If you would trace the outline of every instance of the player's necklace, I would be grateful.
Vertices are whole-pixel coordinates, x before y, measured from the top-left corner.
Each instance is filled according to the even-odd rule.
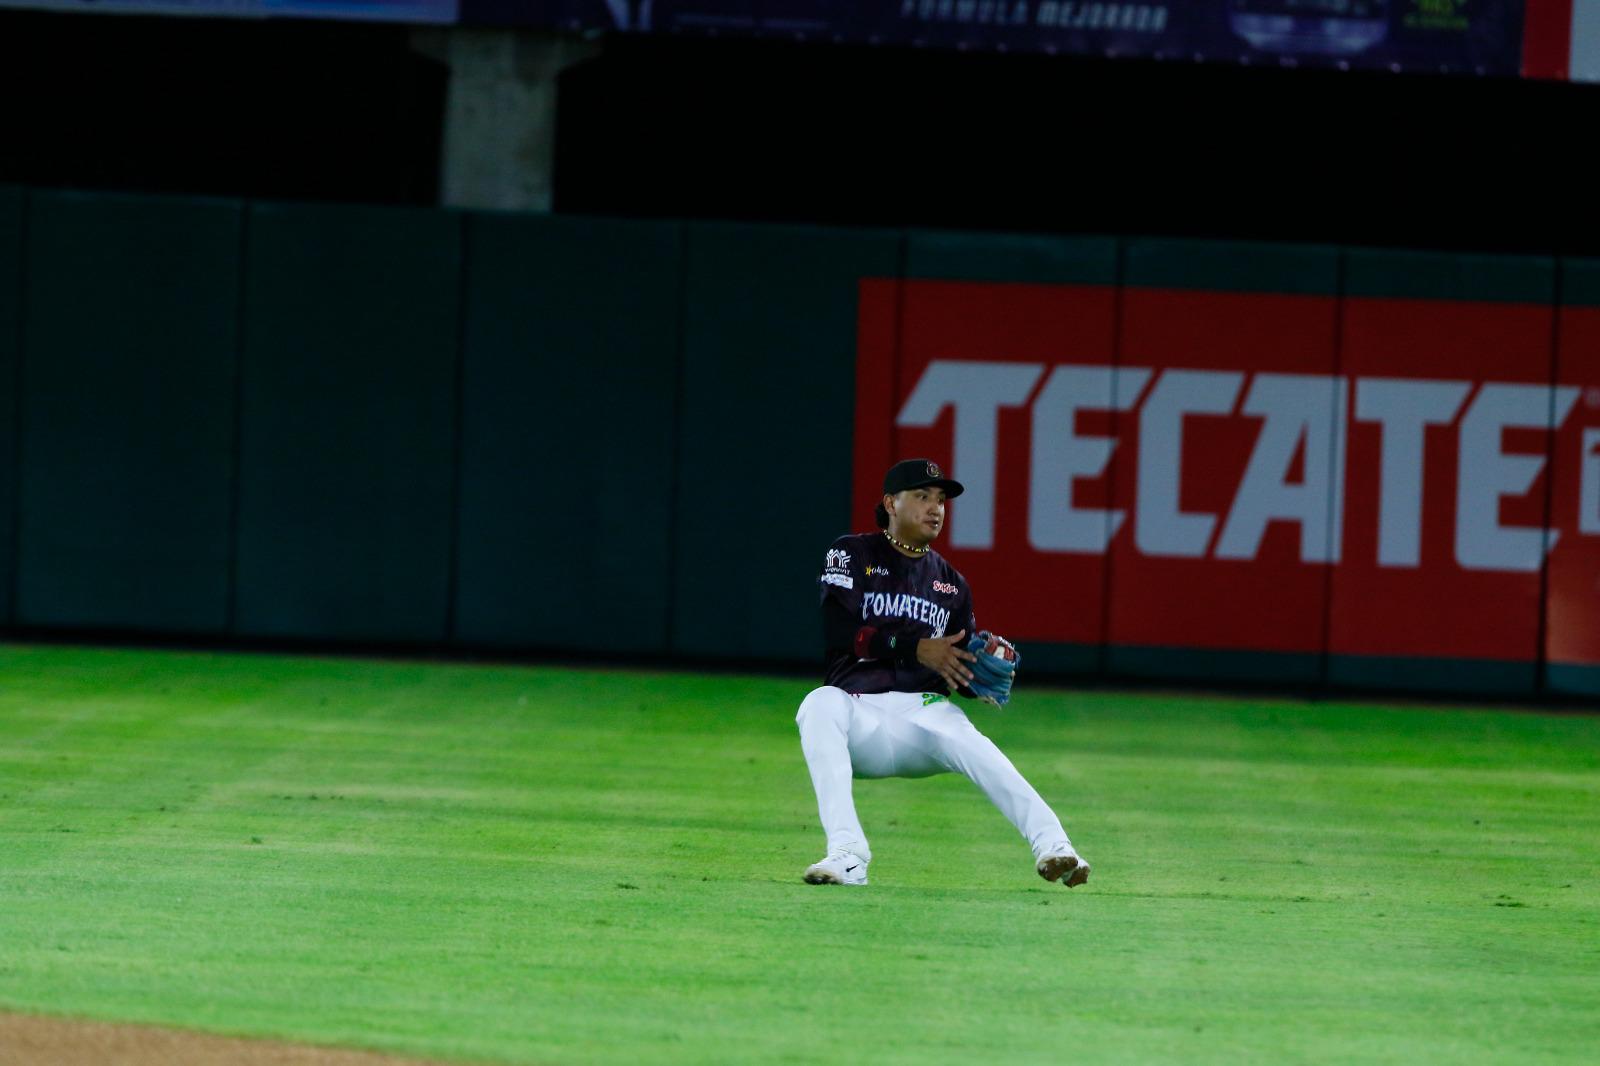
[[[883,533],[890,543],[897,548],[903,551],[916,556],[924,555],[929,549],[926,545],[920,548],[910,546],[899,541],[891,535],[886,528]]]

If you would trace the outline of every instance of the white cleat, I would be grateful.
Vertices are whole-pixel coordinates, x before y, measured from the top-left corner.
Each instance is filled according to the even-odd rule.
[[[804,874],[804,881],[810,884],[868,885],[867,870],[868,862],[852,852],[841,848],[830,853],[827,857],[807,868]]]
[[[1088,880],[1091,868],[1088,862],[1069,849],[1050,852],[1037,861],[1036,869],[1039,875],[1046,880],[1053,882],[1060,881],[1065,887],[1072,888],[1083,884]]]

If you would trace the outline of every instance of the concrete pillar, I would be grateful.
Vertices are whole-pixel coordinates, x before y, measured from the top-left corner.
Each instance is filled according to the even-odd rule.
[[[413,48],[450,66],[441,166],[441,199],[443,206],[548,212],[552,204],[557,75],[565,68],[599,52],[599,43],[551,33],[497,29],[452,27],[420,29],[413,32]]]

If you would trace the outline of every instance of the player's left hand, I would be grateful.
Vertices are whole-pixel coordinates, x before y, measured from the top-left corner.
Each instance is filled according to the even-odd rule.
[[[973,636],[966,647],[972,655],[974,676],[969,685],[978,698],[997,707],[1003,706],[1009,699],[1016,669],[1020,663],[1020,654],[1014,646],[1004,638],[984,630]]]

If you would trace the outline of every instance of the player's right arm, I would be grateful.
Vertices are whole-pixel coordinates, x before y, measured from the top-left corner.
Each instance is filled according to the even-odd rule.
[[[938,673],[950,687],[951,692],[959,692],[967,697],[971,695],[969,684],[974,676],[966,664],[975,661],[975,656],[964,648],[968,638],[965,629],[941,638],[926,638],[916,643],[916,661]]]
[[[892,660],[909,666],[917,663],[917,642],[896,637],[862,621],[862,595],[866,574],[856,538],[846,536],[836,540],[828,551],[820,578],[822,616],[826,654],[830,660],[846,655],[858,659],[881,659]]]

